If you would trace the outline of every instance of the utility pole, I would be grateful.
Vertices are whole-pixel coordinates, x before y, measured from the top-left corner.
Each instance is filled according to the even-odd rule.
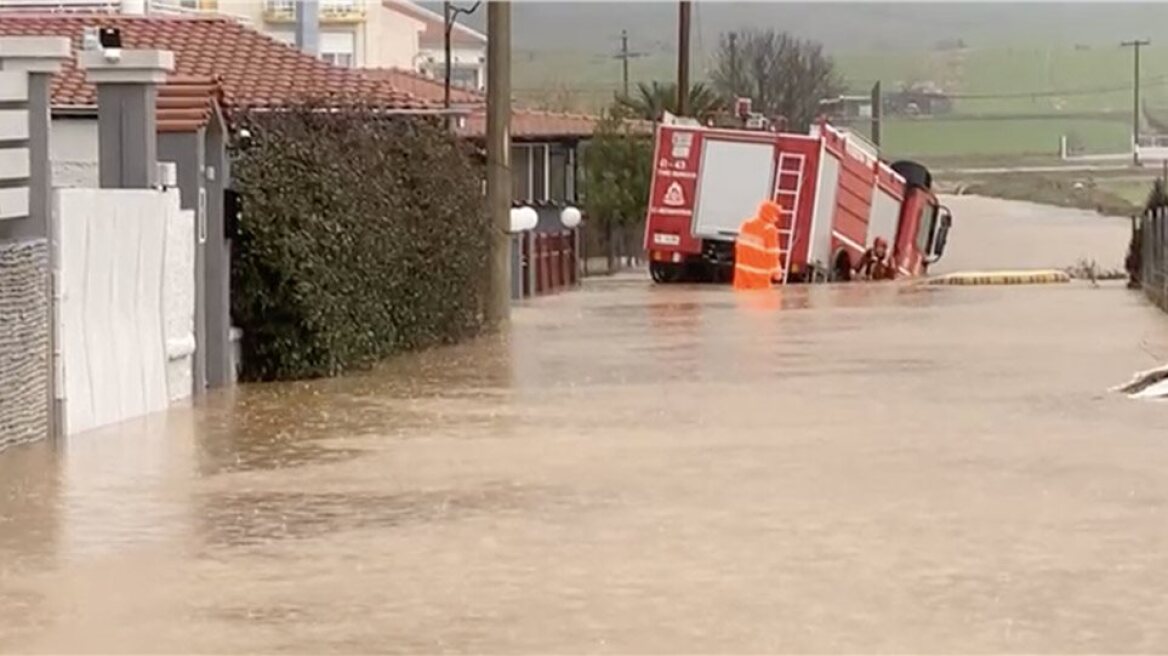
[[[1122,42],[1121,47],[1132,47],[1134,51],[1134,67],[1133,82],[1134,86],[1133,111],[1133,124],[1132,128],[1133,138],[1133,164],[1139,165],[1138,145],[1140,130],[1139,124],[1140,120],[1140,48],[1151,44],[1149,39],[1137,40]]]
[[[874,85],[871,92],[871,142],[878,147],[881,145],[882,135],[882,94],[880,81],[877,81]]]
[[[621,48],[614,58],[622,61],[622,80],[624,97],[629,97],[630,90],[629,85],[629,59],[644,57],[647,54],[643,52],[630,52],[628,44],[628,35],[627,30],[622,30],[621,35]]]
[[[737,40],[738,36],[737,32],[730,32],[728,35],[729,57],[729,63],[731,75],[731,80],[735,88],[733,90],[735,94],[739,94],[739,70],[738,61]]]
[[[444,84],[444,109],[449,110],[451,106],[452,56],[452,33],[459,14],[473,14],[482,2],[477,2],[469,9],[457,7],[447,0],[443,2],[444,28],[444,63],[445,67]],[[448,125],[452,120],[448,113],[447,118]]]
[[[678,70],[677,88],[678,98],[677,107],[679,116],[686,116],[690,113],[689,100],[690,34],[691,10],[691,0],[681,0],[679,8]]]
[[[488,69],[487,92],[487,192],[490,221],[490,265],[486,317],[489,326],[496,328],[504,326],[509,320],[511,302],[510,273],[510,226],[511,192],[510,141],[509,128],[511,112],[511,6],[510,0],[494,0],[487,4],[487,63]]]

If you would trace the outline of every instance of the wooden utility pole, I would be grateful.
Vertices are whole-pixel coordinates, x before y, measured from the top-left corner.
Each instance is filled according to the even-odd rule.
[[[1133,164],[1139,165],[1138,146],[1140,131],[1140,48],[1151,44],[1149,39],[1137,39],[1121,43],[1121,47],[1132,47],[1134,51],[1134,66],[1133,83],[1134,87],[1133,108],[1133,124],[1132,128],[1133,138]]]
[[[679,116],[687,116],[690,112],[689,104],[690,42],[691,0],[681,0],[679,8],[678,68],[677,91],[677,107]]]
[[[509,321],[511,302],[510,275],[510,225],[511,193],[510,140],[509,129],[511,110],[511,5],[509,0],[495,0],[488,3],[487,34],[488,39],[487,50],[487,192],[491,231],[490,248],[490,275],[486,308],[486,319],[491,327],[501,327]]]

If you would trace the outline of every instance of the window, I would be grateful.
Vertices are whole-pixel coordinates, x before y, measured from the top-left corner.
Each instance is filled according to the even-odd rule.
[[[320,37],[320,45],[321,59],[336,66],[349,68],[354,66],[355,36],[351,30],[346,32],[321,32]]]
[[[577,145],[575,156],[573,158],[573,201],[577,204],[583,204],[585,200],[587,190],[585,161],[586,155],[590,142],[585,140]]]
[[[924,255],[928,256],[933,230],[933,226],[937,213],[937,206],[931,203],[926,203],[922,209],[918,227],[917,244],[918,251]]]
[[[478,75],[478,68],[452,66],[451,77],[451,85],[474,90],[479,88]]]
[[[550,186],[548,192],[549,200],[564,202],[569,200],[567,187],[569,161],[567,148],[559,144],[552,144],[549,161],[550,171]]]
[[[324,61],[334,66],[346,68],[353,68],[353,57],[352,53],[342,53],[322,52],[321,57]]]
[[[512,196],[514,200],[525,201],[530,199],[530,163],[529,148],[525,146],[513,146],[511,163],[513,183]]]
[[[537,201],[543,201],[548,199],[547,178],[547,160],[546,155],[547,151],[546,146],[541,144],[531,147],[532,177],[532,188],[531,199]]]

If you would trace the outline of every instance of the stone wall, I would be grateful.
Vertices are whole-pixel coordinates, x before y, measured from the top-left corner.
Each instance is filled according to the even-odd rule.
[[[48,398],[50,367],[48,271],[49,267],[48,248],[45,240],[0,243],[0,451],[10,446],[42,439],[48,435],[50,404]]]

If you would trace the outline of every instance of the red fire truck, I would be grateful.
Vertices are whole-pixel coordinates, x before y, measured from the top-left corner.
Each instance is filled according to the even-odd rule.
[[[897,277],[921,276],[942,255],[951,223],[951,213],[937,201],[928,169],[913,162],[884,163],[874,146],[860,136],[821,122],[804,135],[768,130],[764,121],[747,123],[762,129],[717,128],[667,116],[657,130],[645,243],[653,281],[729,280],[733,270],[734,240],[742,220],[753,216],[760,202],[770,197],[783,208],[780,224],[780,278],[782,283],[848,280],[866,249],[880,236],[888,242]]]

